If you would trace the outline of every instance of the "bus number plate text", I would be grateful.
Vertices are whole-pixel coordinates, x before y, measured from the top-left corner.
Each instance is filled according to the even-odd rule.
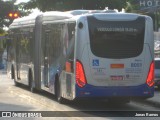
[[[110,76],[111,80],[123,80],[125,78],[122,76]]]

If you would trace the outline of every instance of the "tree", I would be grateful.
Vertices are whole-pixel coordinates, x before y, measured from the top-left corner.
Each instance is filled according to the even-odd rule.
[[[13,5],[14,7],[13,2],[9,2],[8,0],[8,2],[0,1],[0,11],[4,11],[2,12],[0,12],[0,28],[2,28],[6,26],[10,26],[8,25],[14,20],[8,19],[8,13],[13,10]]]
[[[3,35],[4,33],[4,31],[1,27],[0,30],[0,37],[2,33]]]
[[[137,13],[139,9],[139,7],[140,7],[138,3],[139,3],[139,0],[127,0],[127,3],[125,9],[127,12],[132,12]]]
[[[29,13],[23,10],[25,9],[19,9],[23,7],[21,6],[24,4],[14,5],[14,4],[16,0],[11,0],[13,1],[6,1],[8,2],[0,1],[0,11],[4,11],[2,12],[0,12],[0,31],[1,33],[4,32],[3,29],[4,27],[8,27],[13,21],[14,19],[13,18],[9,18],[8,14],[11,12],[15,12],[15,11],[19,13],[20,16],[18,17],[26,15],[27,14]]]
[[[26,9],[30,9],[37,8],[44,12],[45,11],[58,10],[63,11],[77,9],[105,9],[105,7],[108,7],[110,9],[116,9],[120,10],[126,6],[126,1],[128,0],[31,0],[30,2],[26,3],[25,8]]]

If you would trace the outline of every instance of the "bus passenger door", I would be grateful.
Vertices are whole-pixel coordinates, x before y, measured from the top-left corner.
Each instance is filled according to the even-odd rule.
[[[44,45],[45,43],[44,48],[44,74],[43,72],[44,76],[44,80],[43,78],[44,82],[44,86],[47,87],[48,87],[49,83],[49,79],[48,81],[49,77],[49,31],[45,31],[45,40]]]
[[[16,61],[17,65],[16,63],[17,72],[16,70],[17,75],[18,76],[16,76],[18,80],[21,80],[20,75],[20,66],[21,68],[20,64],[21,66],[20,62],[21,54],[20,46],[20,42],[16,42]],[[19,41],[19,38],[18,37],[14,38],[17,40],[15,41]]]
[[[63,31],[64,29],[64,47],[65,51],[64,49],[66,55],[65,70],[65,83],[66,81],[65,85],[67,85],[63,88],[66,88],[65,91],[68,99],[74,99],[73,94],[74,96],[74,86],[73,88],[74,84],[74,55],[75,47],[74,49],[75,41],[75,23],[68,23],[68,24],[64,26]]]

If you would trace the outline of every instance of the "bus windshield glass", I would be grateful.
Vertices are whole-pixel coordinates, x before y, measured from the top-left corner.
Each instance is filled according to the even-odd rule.
[[[141,54],[141,53],[143,49],[144,40],[145,24],[145,19],[141,17],[136,18],[138,19],[133,20],[129,20],[121,21],[123,20],[116,21],[99,20],[92,16],[90,16],[86,19],[88,19],[88,24],[90,40],[90,44],[92,53],[96,56],[105,58],[109,58],[118,59],[135,57]]]

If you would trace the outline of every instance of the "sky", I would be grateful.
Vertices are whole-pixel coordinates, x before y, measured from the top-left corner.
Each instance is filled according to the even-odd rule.
[[[17,0],[16,3],[17,4],[21,3],[22,2],[27,2],[31,0]],[[12,1],[10,0],[2,0],[5,1]]]
[[[34,15],[38,14],[39,13],[41,12],[36,8],[37,9],[33,9],[31,14]],[[16,0],[16,3],[14,4],[18,4],[22,2],[27,2],[31,0]],[[2,0],[5,1],[12,1],[10,0]]]
[[[19,4],[21,2],[27,2],[31,0],[17,0],[16,3],[17,4]]]
[[[31,14],[29,15],[34,15],[32,16],[39,14],[40,12],[37,8],[35,9],[33,9]],[[22,2],[27,2],[31,0],[17,0],[15,4],[18,4]]]

